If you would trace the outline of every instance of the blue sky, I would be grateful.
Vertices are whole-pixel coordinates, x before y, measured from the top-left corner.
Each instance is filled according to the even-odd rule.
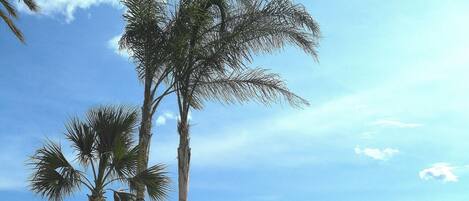
[[[293,90],[311,101],[311,106],[302,110],[280,105],[265,107],[254,104],[227,106],[208,104],[205,110],[192,112],[192,158],[190,201],[291,201],[367,201],[381,200],[386,201],[464,201],[468,199],[469,171],[468,143],[469,101],[467,78],[469,63],[469,18],[467,1],[400,1],[296,0],[305,5],[320,23],[323,35],[321,42],[319,63],[292,47],[273,55],[259,56],[253,65],[269,68],[281,74]],[[142,87],[136,78],[133,64],[123,55],[116,52],[113,39],[123,31],[122,9],[115,0],[39,0],[44,12],[40,15],[33,15],[23,12],[18,23],[27,38],[27,45],[22,45],[13,37],[4,24],[0,25],[0,158],[0,194],[3,200],[44,200],[28,191],[26,186],[29,169],[25,165],[27,158],[47,138],[59,141],[70,151],[63,137],[64,124],[70,117],[83,114],[90,107],[102,104],[141,104]],[[155,117],[155,127],[151,153],[151,163],[163,162],[169,165],[171,174],[176,182],[176,155],[177,139],[174,116],[176,111],[173,98],[168,98]],[[65,200],[83,200],[84,191]],[[169,200],[178,200],[174,191]]]

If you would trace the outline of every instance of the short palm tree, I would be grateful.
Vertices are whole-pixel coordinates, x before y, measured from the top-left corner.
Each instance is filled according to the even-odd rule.
[[[170,40],[172,52],[170,63],[174,68],[173,73],[180,117],[178,124],[178,130],[180,138],[178,153],[178,175],[179,201],[186,201],[188,191],[190,159],[191,154],[188,116],[190,109],[201,109],[205,101],[215,100],[225,103],[242,103],[250,100],[254,100],[264,104],[285,100],[292,105],[299,106],[308,105],[307,101],[291,92],[277,74],[271,73],[264,69],[250,68],[246,65],[251,62],[253,54],[268,53],[284,47],[289,44],[299,47],[309,54],[316,58],[317,41],[320,36],[319,26],[302,5],[292,3],[290,0],[240,0],[236,1],[222,0],[187,0],[180,4],[178,12],[178,18],[173,31],[175,35]]]
[[[167,195],[169,179],[164,171],[164,166],[159,164],[137,173],[137,163],[139,147],[133,145],[133,134],[138,121],[138,114],[136,110],[120,106],[116,107],[107,106],[91,109],[84,120],[72,119],[66,127],[66,136],[76,153],[76,160],[83,169],[78,169],[66,158],[59,144],[50,141],[33,155],[30,163],[34,169],[30,181],[31,190],[50,200],[59,201],[85,186],[89,191],[89,201],[102,201],[106,199],[104,195],[105,191],[109,190],[114,192],[114,200],[119,201],[135,200],[135,190],[138,185],[146,186],[149,197],[153,200],[163,200]],[[108,189],[111,184],[128,185],[129,192]]]
[[[13,6],[11,0],[0,0],[0,5],[1,3],[6,11],[6,12],[2,9],[0,7],[0,16],[10,29],[20,41],[24,43],[25,40],[23,35],[21,31],[17,28],[13,21],[13,19],[18,19],[17,9]],[[21,1],[26,5],[28,9],[34,12],[36,12],[40,9],[37,5],[34,0],[19,0]]]

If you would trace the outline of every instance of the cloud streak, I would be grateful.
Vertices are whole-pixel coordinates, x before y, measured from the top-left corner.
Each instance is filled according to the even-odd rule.
[[[399,153],[399,150],[398,149],[388,148],[381,149],[373,148],[365,148],[361,149],[361,148],[357,146],[354,150],[357,155],[362,155],[366,156],[375,160],[385,161],[388,160],[394,156]]]
[[[423,124],[413,123],[408,123],[396,120],[384,119],[380,120],[378,120],[372,123],[372,125],[380,126],[385,127],[389,127],[406,128],[415,128],[423,126],[421,125]]]

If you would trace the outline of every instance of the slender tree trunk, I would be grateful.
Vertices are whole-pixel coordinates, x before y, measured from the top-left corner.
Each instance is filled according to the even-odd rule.
[[[190,162],[191,150],[189,144],[190,140],[189,135],[189,127],[187,123],[187,116],[184,120],[184,114],[183,117],[179,123],[178,127],[178,131],[180,136],[180,139],[178,151],[178,179],[179,197],[179,201],[187,201],[187,197],[189,188],[189,174]]]
[[[139,134],[139,149],[138,164],[137,171],[139,172],[143,171],[147,168],[148,164],[149,152],[149,145],[151,138],[152,117],[151,112],[152,107],[151,86],[152,80],[147,78],[145,81],[144,98],[142,109],[142,116],[140,129]],[[145,188],[142,184],[137,187],[137,201],[143,201],[145,196]]]

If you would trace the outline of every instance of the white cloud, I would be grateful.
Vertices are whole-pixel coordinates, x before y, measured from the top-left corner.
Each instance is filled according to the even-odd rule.
[[[450,165],[451,164],[443,163],[437,163],[435,164],[434,164],[429,168],[423,170],[419,172],[419,177],[423,180],[430,180],[434,179],[435,180],[439,180],[445,182],[456,182],[458,181],[458,177],[454,174],[454,169],[456,168]]]
[[[161,125],[165,125],[168,119],[169,120],[176,120],[178,117],[171,112],[165,112],[162,115],[158,116],[157,120],[156,118],[156,124],[160,126]]]
[[[115,36],[108,41],[108,48],[112,49],[115,53],[125,58],[129,58],[130,54],[127,50],[123,50],[119,49],[119,44],[118,44],[121,37],[121,35],[116,35],[118,36]]]
[[[74,14],[77,9],[87,9],[93,6],[97,6],[103,4],[111,5],[117,8],[120,8],[119,0],[37,0],[37,4],[41,7],[39,14],[43,15],[52,16],[57,16],[57,15],[65,17],[65,21],[68,23],[74,20]],[[19,3],[18,6],[19,10],[25,12],[30,13],[22,3]]]
[[[372,123],[372,125],[374,125],[386,127],[390,127],[407,128],[413,128],[420,127],[423,125],[421,124],[413,123],[409,123],[398,121],[399,120],[381,119],[383,120],[378,120]]]
[[[367,148],[361,149],[361,148],[357,146],[354,150],[357,155],[364,155],[373,159],[383,161],[388,160],[394,156],[395,155],[399,153],[399,151],[398,149],[388,148],[381,149],[373,148]]]

